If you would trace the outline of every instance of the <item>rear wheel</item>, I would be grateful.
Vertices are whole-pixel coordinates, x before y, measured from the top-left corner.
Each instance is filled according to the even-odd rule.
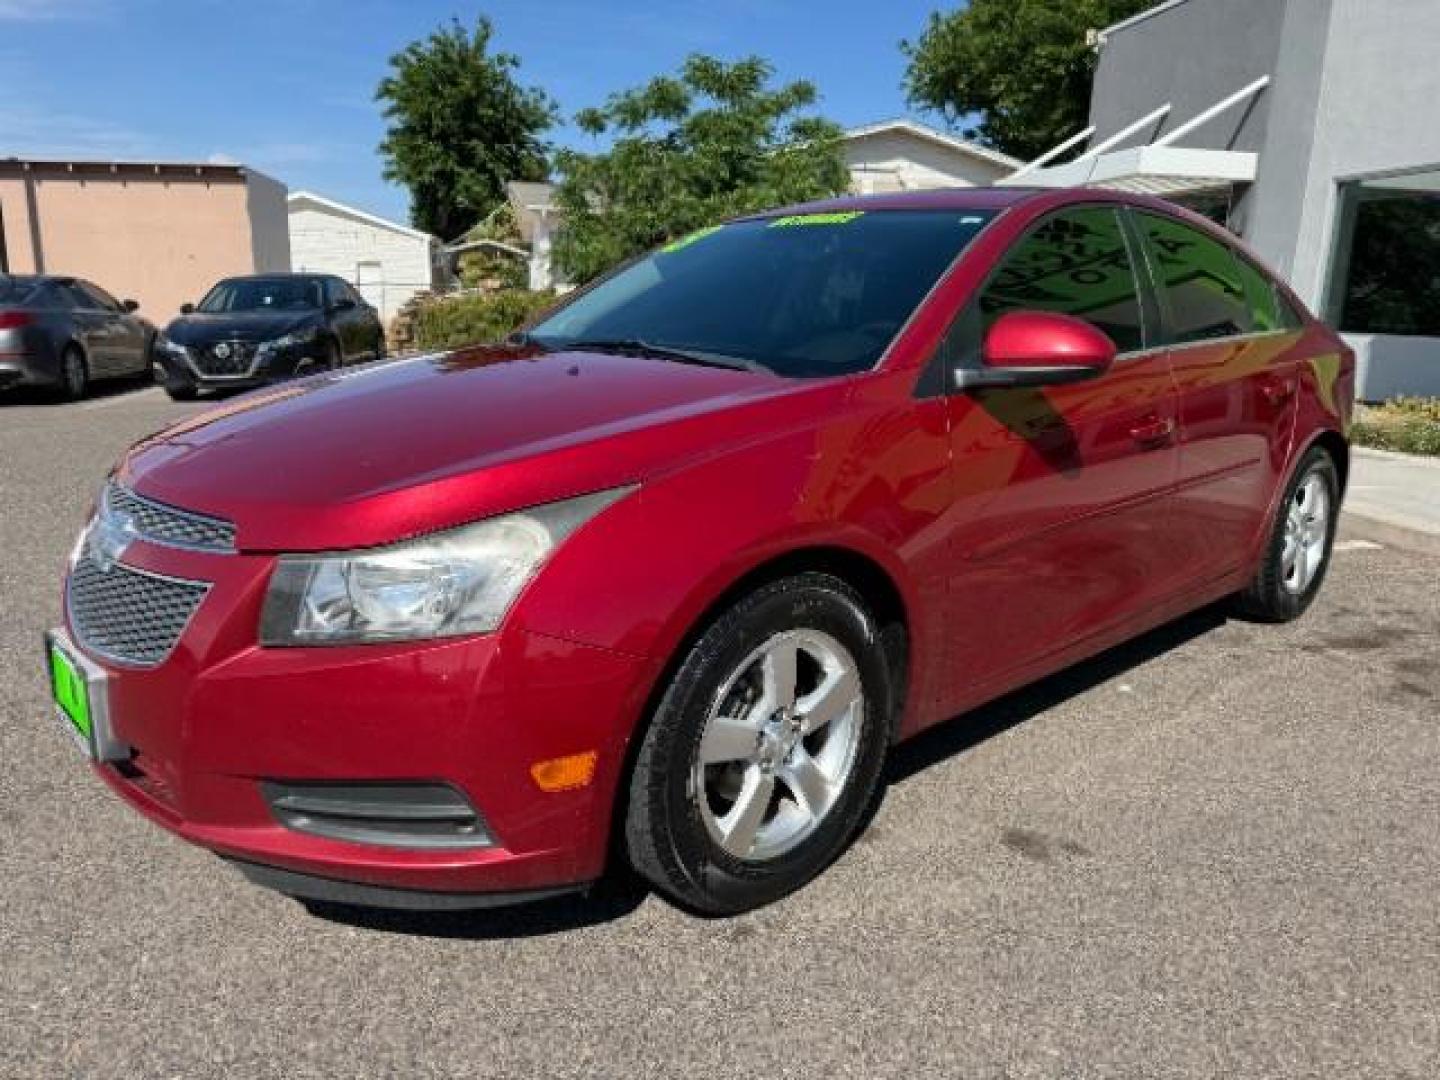
[[[78,346],[72,344],[66,347],[62,355],[60,392],[66,400],[74,401],[84,398],[88,390],[90,379],[88,365],[83,353]]]
[[[717,619],[688,652],[668,688],[643,739],[631,780],[624,828],[630,864],[659,890],[692,909],[718,914],[734,913],[768,903],[798,889],[833,860],[849,842],[876,790],[888,742],[888,671],[873,621],[857,594],[837,578],[811,572],[770,584],[744,598]]]
[[[325,342],[323,365],[324,369],[330,371],[337,370],[343,366],[344,360],[342,351],[337,340],[330,338]]]
[[[1324,449],[1313,446],[1302,458],[1289,483],[1260,566],[1250,585],[1237,598],[1237,606],[1241,613],[1263,621],[1284,622],[1300,617],[1313,601],[1322,584],[1330,559],[1339,510],[1339,481],[1334,461]]]

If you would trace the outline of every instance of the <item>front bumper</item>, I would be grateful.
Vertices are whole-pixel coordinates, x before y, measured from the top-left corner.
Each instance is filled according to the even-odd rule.
[[[94,656],[70,625],[77,647],[107,671],[109,727],[130,755],[93,766],[114,792],[156,824],[232,860],[268,868],[266,882],[304,896],[345,884],[364,887],[349,902],[397,903],[401,906],[477,906],[477,896],[495,894],[498,902],[593,881],[602,874],[609,846],[611,813],[626,743],[653,671],[643,659],[521,631],[435,642],[326,648],[265,649],[253,644],[273,558],[183,551],[137,542],[124,557],[125,565],[213,583],[172,653],[155,668],[126,667]],[[267,784],[449,784],[476,808],[492,841],[484,846],[432,847],[355,842],[299,830],[284,823],[266,796]],[[593,781],[583,789],[542,792],[530,774],[535,762],[593,750],[599,755]],[[302,878],[332,883],[301,890]]]
[[[281,379],[296,377],[318,370],[324,361],[317,344],[296,346],[267,353],[255,359],[253,366],[242,374],[212,374],[194,358],[195,347],[191,347],[191,356],[183,357],[167,349],[156,348],[153,359],[156,377],[164,385],[174,387],[181,386],[207,390],[239,390],[259,387]]]

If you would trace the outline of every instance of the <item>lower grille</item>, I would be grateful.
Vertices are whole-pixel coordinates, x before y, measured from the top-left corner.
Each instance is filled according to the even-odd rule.
[[[460,791],[446,784],[393,782],[331,783],[261,782],[262,793],[279,823],[290,829],[332,839],[390,847],[445,849],[485,847],[494,843],[481,816]]]
[[[67,602],[73,631],[80,644],[99,656],[138,666],[156,666],[168,657],[207,591],[209,584],[161,577],[116,564],[103,567],[92,557],[88,541],[70,574],[67,584]]]
[[[192,347],[193,362],[202,375],[214,377],[243,377],[251,372],[257,348],[256,344],[236,341],[216,343],[212,345]]]

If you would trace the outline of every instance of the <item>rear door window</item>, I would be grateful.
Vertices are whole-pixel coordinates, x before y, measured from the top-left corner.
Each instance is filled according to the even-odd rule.
[[[1090,322],[1108,335],[1122,353],[1144,348],[1142,307],[1136,278],[1118,213],[1114,209],[1096,207],[1062,212],[1048,219],[1013,247],[979,298],[983,335],[1000,316],[1010,311],[1033,310],[1061,313]]]
[[[1169,344],[1183,344],[1247,334],[1257,330],[1256,315],[1246,291],[1240,263],[1229,247],[1176,220],[1146,213],[1136,213],[1135,218],[1147,242],[1167,316]]]

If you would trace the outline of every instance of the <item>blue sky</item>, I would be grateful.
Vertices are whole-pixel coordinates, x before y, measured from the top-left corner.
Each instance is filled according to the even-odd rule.
[[[700,51],[732,59],[755,52],[774,61],[781,78],[811,78],[822,93],[821,111],[846,126],[908,113],[900,84],[905,64],[897,43],[917,35],[941,0],[808,0],[498,0],[482,5],[430,0],[0,0],[0,157],[50,154],[94,158],[234,159],[253,165],[298,190],[306,188],[403,221],[408,205],[404,191],[383,183],[376,147],[384,125],[371,96],[391,54],[454,16],[469,24],[481,10],[495,21],[499,47],[521,56],[523,80],[542,86],[558,99],[567,124],[550,135],[556,141],[585,148],[590,141],[567,125],[576,110],[677,66],[687,54]]]

